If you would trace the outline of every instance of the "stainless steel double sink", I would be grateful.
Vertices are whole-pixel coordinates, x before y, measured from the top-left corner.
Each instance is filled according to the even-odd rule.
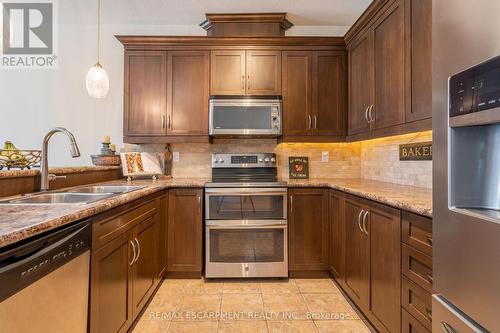
[[[0,204],[26,205],[47,204],[86,204],[109,198],[113,196],[145,188],[147,186],[117,185],[100,185],[98,186],[89,186],[74,188],[67,190],[55,192],[43,192],[30,194],[17,198],[4,200],[0,201]]]

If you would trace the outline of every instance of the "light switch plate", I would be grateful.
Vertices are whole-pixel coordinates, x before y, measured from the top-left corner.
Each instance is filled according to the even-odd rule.
[[[321,161],[324,162],[328,162],[329,160],[329,152],[327,151],[323,151],[321,155]]]
[[[180,158],[180,154],[179,152],[175,152],[174,150],[173,155],[173,162],[179,162]]]

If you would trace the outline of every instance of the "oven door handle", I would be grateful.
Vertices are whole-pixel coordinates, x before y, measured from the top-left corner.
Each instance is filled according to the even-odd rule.
[[[232,188],[208,188],[204,190],[208,196],[215,195],[241,195],[245,196],[256,195],[287,195],[287,188],[276,189],[276,188],[271,189],[259,188],[238,189]]]
[[[223,221],[217,220],[206,220],[206,228],[217,229],[241,229],[264,228],[273,228],[280,227],[287,228],[287,220],[262,220],[258,221],[244,220],[227,220]]]

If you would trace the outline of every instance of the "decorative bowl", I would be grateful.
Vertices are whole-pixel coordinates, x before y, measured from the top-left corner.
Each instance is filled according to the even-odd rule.
[[[120,166],[121,164],[121,160],[120,155],[91,155],[92,163],[96,166]]]
[[[41,159],[41,150],[10,150],[0,149],[0,170],[7,168],[7,169],[16,168],[24,169],[25,168],[29,169],[39,163]]]

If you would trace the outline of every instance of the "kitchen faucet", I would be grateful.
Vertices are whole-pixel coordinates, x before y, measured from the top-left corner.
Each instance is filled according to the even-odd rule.
[[[80,157],[80,152],[74,136],[73,134],[66,129],[61,127],[56,127],[50,131],[46,134],[43,141],[41,163],[41,177],[40,190],[45,191],[49,190],[49,182],[56,179],[63,179],[67,176],[57,176],[53,174],[49,174],[48,165],[48,144],[50,139],[54,134],[59,132],[65,134],[69,138],[70,142],[70,150],[72,158]]]

